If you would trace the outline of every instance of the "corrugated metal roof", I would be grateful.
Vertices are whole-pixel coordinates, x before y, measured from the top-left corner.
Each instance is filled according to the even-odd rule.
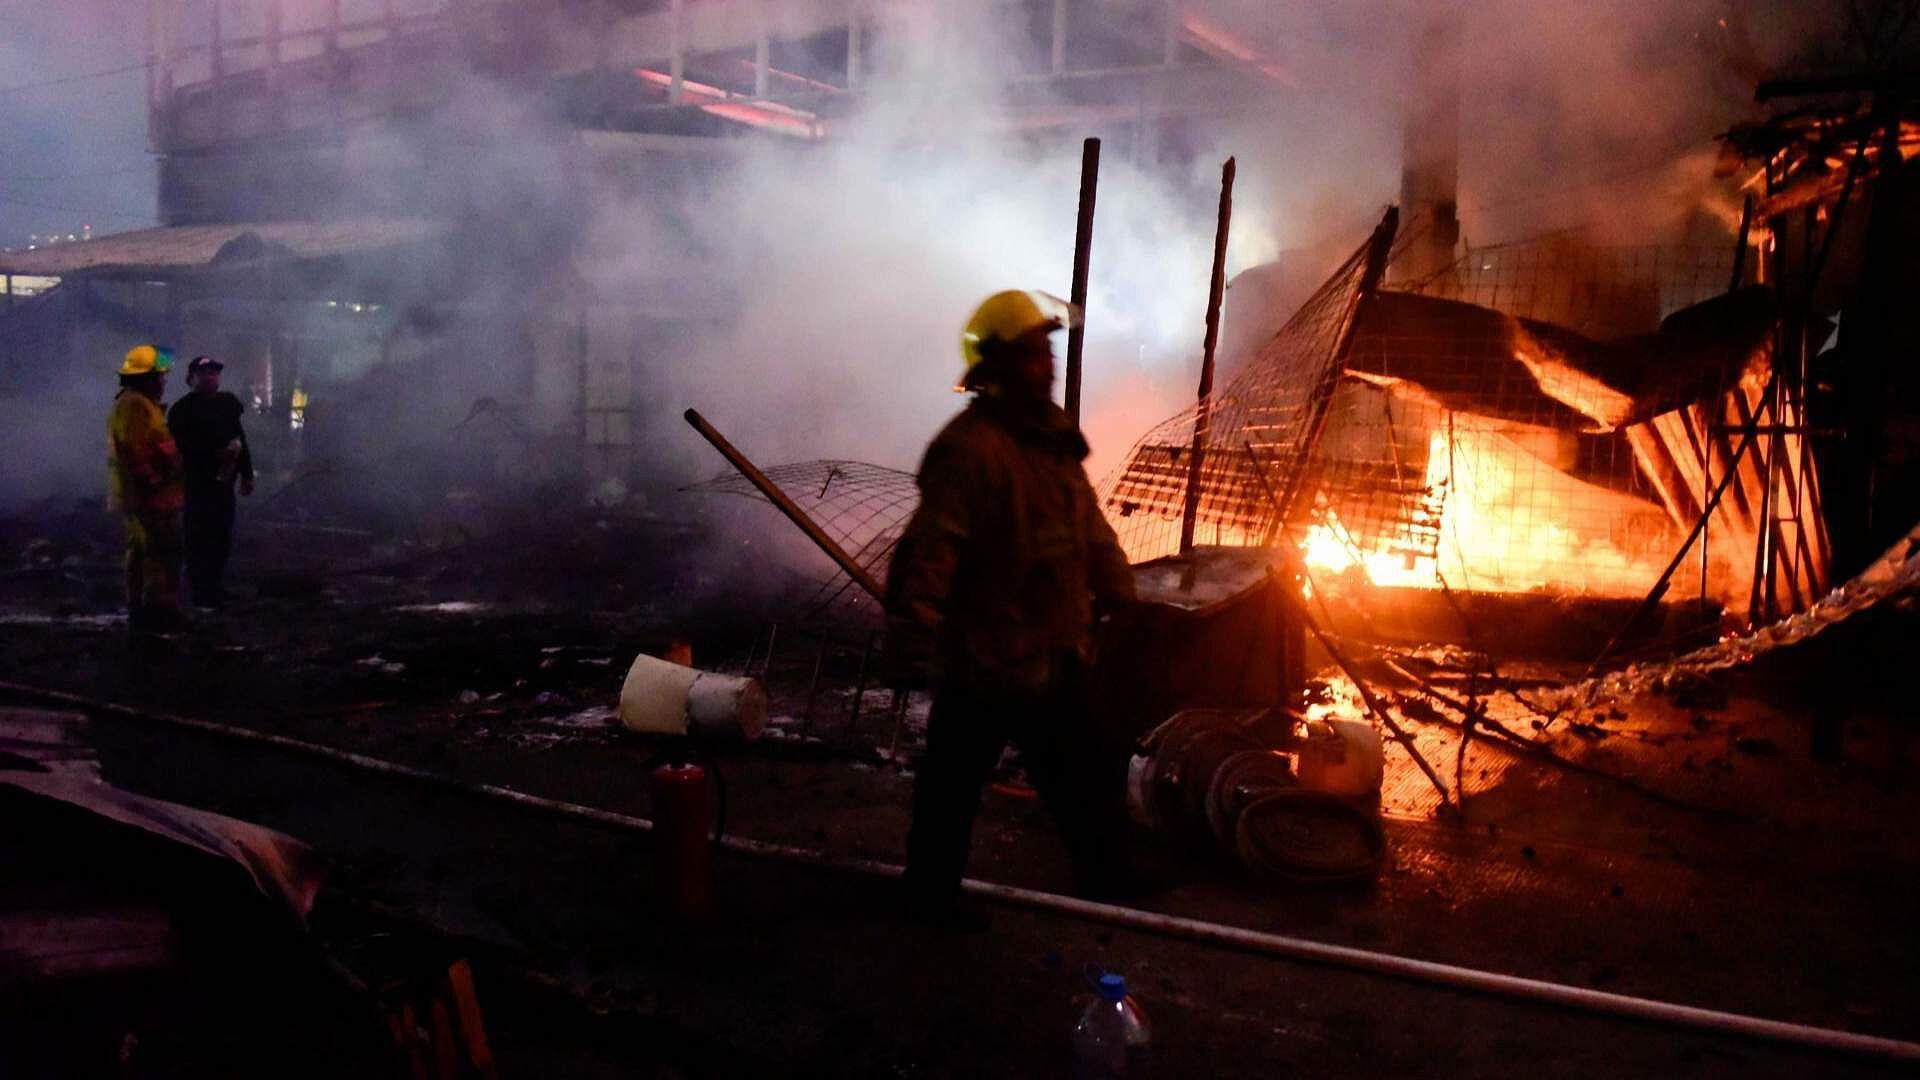
[[[132,231],[25,251],[0,253],[0,273],[58,276],[89,272],[143,270],[160,271],[205,268],[216,261],[240,263],[278,259],[307,259],[407,245],[431,239],[447,232],[447,224],[426,219],[363,217],[323,222],[275,222],[169,226]]]

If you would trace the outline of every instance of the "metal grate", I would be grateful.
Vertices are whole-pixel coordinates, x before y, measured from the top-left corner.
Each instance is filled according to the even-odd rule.
[[[1334,390],[1339,348],[1352,322],[1360,299],[1370,243],[1361,247],[1309,298],[1277,334],[1209,404],[1197,404],[1155,427],[1130,450],[1125,463],[1101,485],[1101,502],[1132,561],[1138,562],[1178,552],[1197,429],[1204,428],[1196,533],[1197,542],[1235,546],[1259,545],[1271,540],[1289,479],[1301,475],[1311,427]]]
[[[767,477],[791,498],[867,571],[883,583],[892,552],[919,499],[916,479],[912,473],[857,461],[823,460],[777,466],[764,470]],[[878,604],[843,572],[838,570],[801,601],[807,618],[825,617],[835,621],[867,622],[877,617]],[[729,472],[685,489],[702,493],[739,495],[765,501],[753,485],[736,473]]]

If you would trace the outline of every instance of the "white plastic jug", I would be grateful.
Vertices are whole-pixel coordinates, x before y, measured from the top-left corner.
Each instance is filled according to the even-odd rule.
[[[1301,787],[1343,797],[1364,797],[1380,791],[1384,772],[1383,744],[1378,732],[1368,723],[1344,719],[1325,720],[1331,734],[1315,734],[1310,723],[1308,739],[1298,754],[1296,768]]]
[[[633,662],[622,687],[618,716],[623,727],[636,732],[676,735],[693,734],[757,739],[766,727],[767,711],[764,691],[758,680],[749,677],[709,673],[641,653]]]

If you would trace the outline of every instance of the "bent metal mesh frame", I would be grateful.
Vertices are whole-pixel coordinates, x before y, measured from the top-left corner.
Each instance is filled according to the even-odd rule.
[[[1339,354],[1362,298],[1373,240],[1363,245],[1297,310],[1280,331],[1210,403],[1195,405],[1155,427],[1132,448],[1122,466],[1101,485],[1100,500],[1130,559],[1136,563],[1177,553],[1196,440],[1204,445],[1197,480],[1196,543],[1248,547],[1271,542],[1290,481],[1300,476],[1312,426],[1325,411],[1339,367]]]
[[[1102,503],[1135,562],[1176,552],[1197,426],[1205,426],[1195,537],[1200,544],[1253,545],[1269,543],[1280,530],[1277,506],[1291,507],[1284,529],[1313,566],[1382,584],[1639,596],[1653,583],[1684,531],[1641,469],[1626,433],[1594,417],[1592,404],[1513,357],[1532,331],[1514,319],[1535,319],[1588,335],[1614,337],[1653,330],[1667,313],[1725,292],[1733,253],[1689,248],[1597,248],[1560,235],[1535,242],[1473,251],[1450,268],[1389,293],[1366,289],[1364,247],[1326,282],[1204,412],[1198,405],[1154,428],[1102,486]],[[1395,294],[1463,301],[1493,311],[1458,325],[1409,324],[1386,317]],[[1716,568],[1717,592],[1731,597],[1743,578],[1731,560]]]
[[[909,472],[856,461],[822,460],[775,466],[764,470],[766,476],[824,529],[863,568],[883,583],[891,554],[919,500],[915,476]],[[823,617],[836,622],[869,623],[878,617],[878,604],[838,568],[801,602],[807,618]],[[690,492],[744,496],[765,502],[764,497],[743,477],[732,471],[684,489]]]

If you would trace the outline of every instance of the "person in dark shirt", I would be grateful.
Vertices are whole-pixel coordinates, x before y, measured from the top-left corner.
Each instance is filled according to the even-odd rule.
[[[208,356],[197,356],[189,365],[187,377],[192,391],[173,404],[167,422],[181,453],[186,494],[184,520],[187,571],[192,601],[199,608],[217,608],[224,604],[223,576],[231,549],[236,506],[235,485],[243,495],[252,495],[254,472],[241,420],[244,407],[235,395],[219,390],[222,362]]]
[[[1135,602],[1134,574],[1085,474],[1088,445],[1072,418],[1050,398],[1056,372],[1050,335],[1075,317],[1075,308],[1047,295],[1009,289],[981,304],[961,336],[966,368],[959,385],[975,399],[934,438],[916,477],[922,498],[894,551],[886,584],[887,662],[899,685],[931,684],[934,694],[927,748],[915,781],[904,881],[913,918],[941,930],[976,933],[987,928],[986,914],[960,892],[983,788],[1010,741],[1018,747],[1029,775],[1065,839],[1078,893],[1091,898],[1117,901],[1149,887],[1125,851],[1124,756],[1110,756],[1088,697],[1096,603],[1110,611]]]

